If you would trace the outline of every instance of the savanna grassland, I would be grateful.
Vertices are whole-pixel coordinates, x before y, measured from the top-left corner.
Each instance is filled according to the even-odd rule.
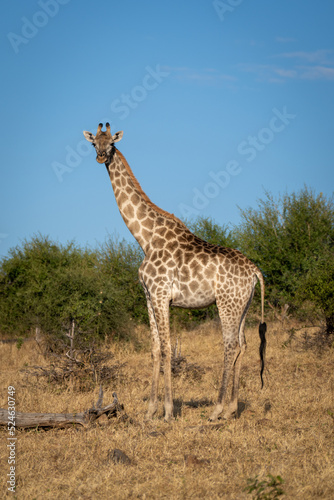
[[[248,328],[246,333],[248,344],[242,367],[238,417],[229,421],[220,421],[220,426],[209,425],[207,420],[216,398],[221,373],[223,348],[221,334],[216,323],[205,324],[193,331],[180,334],[183,360],[173,379],[174,400],[177,416],[171,424],[163,421],[163,388],[161,379],[159,415],[150,424],[144,421],[151,381],[151,360],[148,328],[137,329],[135,342],[112,344],[102,348],[111,350],[113,357],[107,362],[115,368],[112,382],[104,388],[104,405],[113,401],[112,394],[115,390],[128,418],[115,418],[88,427],[46,430],[16,430],[16,493],[8,493],[6,483],[8,470],[7,428],[1,429],[0,485],[2,497],[22,499],[91,499],[104,498],[127,499],[131,498],[152,499],[224,498],[229,499],[274,498],[280,487],[286,499],[334,499],[334,346],[323,345],[316,330],[301,329],[291,336],[292,331],[268,322],[265,382],[264,390],[260,389],[258,339],[257,327]],[[0,344],[1,374],[1,408],[7,408],[7,386],[15,386],[16,410],[23,412],[81,412],[91,407],[98,397],[98,386],[90,390],[80,390],[75,380],[62,384],[51,383],[45,377],[32,376],[33,366],[47,367],[50,362],[32,339],[18,348],[16,344]],[[257,486],[256,479],[266,481],[262,497],[258,487],[251,493],[244,490],[249,485]],[[112,458],[113,449],[120,449],[130,460],[123,463]],[[269,474],[285,482],[269,491]]]

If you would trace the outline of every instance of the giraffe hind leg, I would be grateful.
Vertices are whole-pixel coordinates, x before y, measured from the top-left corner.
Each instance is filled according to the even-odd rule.
[[[234,369],[234,375],[232,391],[231,399],[230,404],[223,417],[229,419],[233,414],[237,414],[238,410],[238,396],[239,390],[240,374],[242,359],[246,350],[245,327],[245,323],[246,317],[254,295],[255,289],[255,282],[250,295],[250,296],[243,313],[239,331],[239,342],[241,350],[239,355],[235,362]]]
[[[227,409],[224,414],[224,418],[227,419],[231,418],[235,414],[237,414],[238,410],[238,396],[239,390],[240,372],[242,361],[242,359],[246,349],[246,344],[243,344],[240,349],[240,352],[234,364],[234,371],[232,391],[231,400]]]
[[[231,399],[229,405],[224,414],[224,418],[227,419],[231,418],[233,414],[237,414],[238,410],[238,399],[240,376],[242,361],[246,348],[245,329],[245,324],[246,316],[254,295],[255,285],[254,285],[248,301],[243,312],[240,324],[238,330],[238,340],[239,348],[236,349],[236,355],[232,364],[231,371],[233,371],[233,381]],[[226,361],[224,359],[224,372],[222,386],[220,390],[220,394],[224,389],[225,391],[223,397],[226,397],[226,393],[228,382],[224,381]],[[219,406],[219,410],[222,412],[223,408]],[[215,409],[214,415],[215,417],[217,413]],[[232,338],[236,339],[235,338],[232,334]],[[222,325],[223,327],[223,320]],[[225,348],[226,351],[226,345]]]
[[[218,399],[216,406],[214,410],[209,419],[210,421],[214,421],[218,419],[222,412],[223,412],[226,400],[227,392],[230,376],[241,353],[241,349],[239,345],[239,342],[235,340],[236,335],[238,330],[234,329],[235,330],[233,343],[232,341],[224,342],[225,346],[224,353],[224,365],[221,385],[219,390]]]

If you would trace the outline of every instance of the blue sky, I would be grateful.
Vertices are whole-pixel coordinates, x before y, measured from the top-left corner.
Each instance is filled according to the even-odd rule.
[[[4,0],[0,23],[2,71],[1,86],[1,184],[0,255],[5,256],[10,248],[40,232],[62,243],[74,239],[79,245],[95,247],[109,235],[116,233],[130,241],[132,237],[120,216],[105,167],[96,163],[92,146],[83,139],[82,130],[95,132],[99,122],[110,121],[113,133],[123,129],[124,135],[118,147],[125,156],[144,190],[154,203],[180,217],[210,216],[220,224],[239,224],[239,208],[255,207],[266,190],[276,195],[299,190],[305,185],[330,197],[333,191],[334,93],[334,2],[330,0],[282,0],[278,2],[266,0],[178,1],[160,2],[148,0],[136,1],[36,0]]]

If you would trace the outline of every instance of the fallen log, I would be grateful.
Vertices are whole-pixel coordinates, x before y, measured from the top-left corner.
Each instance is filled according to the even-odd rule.
[[[103,393],[101,387],[96,409],[94,406],[88,410],[80,413],[31,413],[15,412],[15,416],[13,420],[13,411],[11,408],[9,416],[7,409],[0,409],[0,425],[9,425],[18,428],[61,428],[70,427],[74,425],[80,425],[86,428],[103,415],[106,415],[108,419],[122,415],[126,417],[123,406],[118,401],[116,393],[113,393],[114,401],[109,405],[102,407]]]

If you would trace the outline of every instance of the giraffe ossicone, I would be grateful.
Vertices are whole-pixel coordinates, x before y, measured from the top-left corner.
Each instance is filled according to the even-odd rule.
[[[194,235],[183,222],[172,214],[163,210],[153,203],[144,192],[124,157],[114,144],[122,139],[123,131],[112,135],[108,122],[104,133],[100,123],[96,135],[85,131],[84,136],[95,147],[98,163],[105,163],[119,209],[125,223],[144,251],[145,256],[139,270],[139,278],[146,296],[152,341],[153,374],[150,398],[146,418],[151,419],[158,410],[158,384],[161,362],[163,360],[165,393],[165,420],[169,421],[173,415],[172,383],[171,374],[171,349],[169,319],[169,307],[200,308],[216,303],[222,327],[224,347],[224,368],[216,406],[209,420],[216,420],[222,413],[225,419],[237,412],[241,361],[246,347],[245,330],[245,319],[254,294],[256,282],[260,281],[261,291],[261,322],[259,328],[260,339],[261,377],[262,387],[266,338],[266,325],[264,321],[264,281],[261,271],[238,250],[222,247],[208,243]],[[225,408],[228,384],[233,372],[232,393],[229,406]]]

